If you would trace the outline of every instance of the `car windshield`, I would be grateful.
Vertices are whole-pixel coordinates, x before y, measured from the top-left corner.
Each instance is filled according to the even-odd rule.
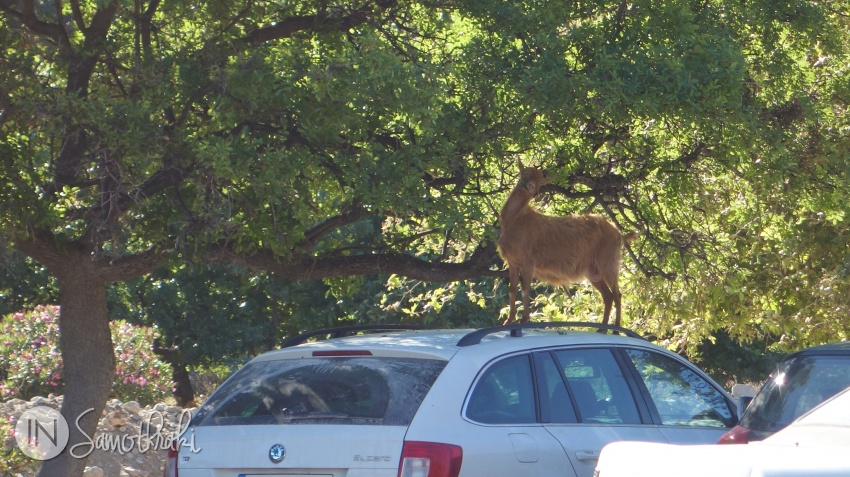
[[[741,420],[741,426],[758,431],[774,432],[780,430],[805,413],[850,385],[850,357],[843,356],[799,356],[782,363],[754,400]]]
[[[273,360],[249,363],[217,390],[199,410],[192,423],[196,426],[323,423],[344,424],[408,425],[436,378],[445,366],[445,361],[425,359],[336,357],[330,358]]]

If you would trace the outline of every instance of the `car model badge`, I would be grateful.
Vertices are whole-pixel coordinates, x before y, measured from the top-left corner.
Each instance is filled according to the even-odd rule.
[[[286,450],[284,446],[280,444],[275,444],[270,448],[269,453],[269,457],[272,463],[279,463],[285,459],[286,455]]]

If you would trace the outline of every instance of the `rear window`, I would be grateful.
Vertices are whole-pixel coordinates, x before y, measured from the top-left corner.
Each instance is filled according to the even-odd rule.
[[[293,359],[250,363],[241,369],[207,400],[193,419],[193,425],[202,426],[233,425],[300,424],[408,425],[436,378],[447,363],[439,360],[362,357],[335,357],[331,358]]]
[[[850,356],[800,356],[783,362],[753,401],[741,421],[742,426],[757,431],[774,432],[783,428],[800,416],[850,385]]]

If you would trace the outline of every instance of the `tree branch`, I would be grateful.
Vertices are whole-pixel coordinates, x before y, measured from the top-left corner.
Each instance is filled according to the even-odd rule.
[[[72,12],[72,16],[79,30],[85,32],[87,28],[85,24],[84,19],[82,12],[80,8],[79,0],[70,0],[70,3]]]
[[[69,268],[68,261],[69,257],[84,257],[87,262],[95,245],[85,239],[61,244],[49,230],[31,228],[26,237],[15,239],[13,245],[16,250],[42,264],[54,274],[67,273],[73,273],[73,267]],[[114,258],[106,256],[97,260],[92,261],[98,276],[106,282],[117,281],[124,281],[151,273],[173,257],[173,252],[162,251],[158,249],[151,249],[144,252],[124,257]]]
[[[254,30],[243,39],[247,45],[258,45],[270,41],[290,37],[302,31],[308,31],[316,33],[327,33],[337,31],[342,32],[366,22],[372,18],[374,11],[371,2],[366,2],[363,6],[345,15],[339,15],[331,11],[323,10],[314,15],[292,16],[270,26]],[[384,11],[397,4],[397,0],[378,0],[374,4],[380,12]]]
[[[65,216],[66,220],[77,220],[103,213],[107,208],[117,206],[119,210],[127,210],[129,203],[150,197],[169,188],[178,186],[193,170],[193,166],[182,168],[174,166],[170,166],[159,170],[130,193],[123,192],[118,194],[116,203],[111,203],[112,199],[108,198],[103,201],[98,205],[90,208],[72,209]]]
[[[30,228],[26,237],[13,239],[13,247],[19,252],[35,260],[53,272],[60,264],[64,262],[64,255],[59,247],[55,244],[55,237],[47,230]]]
[[[104,281],[109,282],[115,282],[124,281],[142,276],[150,273],[156,270],[173,257],[173,253],[169,252],[165,252],[157,249],[151,249],[134,255],[121,257],[113,259],[105,257],[97,262],[99,272]]]
[[[540,189],[541,193],[554,192],[569,199],[592,198],[596,197],[596,192],[592,190],[577,192],[556,184],[550,183],[543,185]]]
[[[111,1],[105,8],[101,8],[96,11],[88,27],[84,32],[86,37],[86,47],[90,46],[90,38],[96,41],[105,38],[118,10],[118,1]]]
[[[486,244],[478,249],[467,261],[458,263],[430,262],[409,255],[392,253],[321,257],[316,258],[306,257],[285,262],[269,250],[261,250],[252,254],[239,254],[226,244],[210,248],[209,261],[227,261],[251,269],[272,272],[293,280],[312,280],[325,278],[362,275],[397,274],[413,279],[426,281],[445,282],[477,278],[482,276],[497,277],[507,276],[504,270],[490,270],[490,264],[496,255],[495,244]]]
[[[59,45],[63,47],[70,46],[62,42],[62,32],[59,25],[42,21],[37,18],[35,11],[35,0],[27,0],[23,2],[23,7],[21,11],[17,11],[13,7],[17,2],[10,0],[0,0],[0,11],[3,11],[20,20],[23,25],[36,34],[46,36],[50,38]]]
[[[89,27],[85,31],[85,43],[82,52],[71,52],[68,44],[68,63],[66,92],[81,98],[86,98],[91,77],[100,58],[110,26],[117,12],[117,2],[113,1],[105,8],[99,9],[95,14]],[[63,144],[59,154],[51,165],[53,178],[52,182],[44,187],[47,195],[52,196],[66,185],[74,183],[89,145],[87,131],[81,126],[73,124],[71,118],[64,117],[65,129]],[[52,25],[57,35],[56,40],[62,45],[62,33],[65,29],[57,25]],[[32,2],[25,2],[31,6]]]
[[[140,197],[147,198],[152,196],[164,190],[178,185],[194,170],[194,166],[190,166],[183,168],[175,166],[169,166],[156,172],[139,186],[132,195],[126,195],[126,200],[134,200]]]
[[[312,249],[316,242],[324,236],[341,227],[356,222],[368,214],[368,210],[361,206],[356,201],[352,205],[349,211],[334,217],[332,217],[315,226],[306,232],[304,237],[297,246],[298,249],[308,250]]]

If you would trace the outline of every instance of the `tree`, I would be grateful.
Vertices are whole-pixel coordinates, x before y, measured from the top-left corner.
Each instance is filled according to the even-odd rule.
[[[58,283],[62,347],[67,387],[62,413],[71,423],[87,408],[101,409],[110,387],[114,359],[108,329],[106,284],[134,279],[181,262],[228,262],[294,280],[385,274],[442,282],[502,276],[495,253],[496,211],[515,179],[514,156],[530,163],[545,160],[555,179],[541,206],[554,214],[595,209],[627,229],[639,229],[645,238],[627,251],[637,275],[624,286],[631,322],[669,337],[675,343],[695,343],[721,326],[740,336],[755,325],[781,327],[814,302],[801,293],[793,310],[782,310],[770,285],[778,278],[789,294],[794,282],[847,284],[847,269],[804,268],[816,253],[847,249],[813,242],[803,233],[810,224],[843,237],[848,229],[841,204],[846,203],[847,99],[847,6],[829,3],[748,1],[524,2],[492,0],[406,0],[293,2],[69,1],[0,0],[0,235],[17,250],[45,267]],[[65,454],[42,465],[41,476],[81,475],[85,462]],[[846,298],[824,297],[812,329],[847,330],[826,308],[846,305]],[[778,252],[785,243],[813,252],[783,263]],[[92,435],[97,411],[80,420],[81,429]],[[809,212],[815,222],[786,223]],[[71,445],[83,439],[72,425]]]
[[[422,37],[417,31],[405,31],[407,5],[395,1],[281,6],[263,3],[232,6],[220,2],[201,7],[186,3],[59,2],[51,4],[3,1],[3,58],[2,124],[3,132],[3,232],[18,251],[40,262],[56,277],[60,291],[62,348],[67,387],[62,413],[72,423],[89,408],[101,409],[111,386],[114,358],[107,325],[106,284],[148,274],[182,254],[193,258],[243,260],[261,268],[273,262],[282,264],[282,274],[294,278],[316,278],[397,270],[411,276],[447,280],[488,274],[492,246],[483,246],[465,262],[431,262],[401,253],[412,238],[392,235],[385,241],[361,244],[381,253],[342,254],[332,234],[368,215],[387,217],[396,209],[403,222],[414,207],[428,205],[429,188],[415,159],[422,149],[404,140],[419,121],[428,120],[430,99],[437,90],[423,67],[395,52],[390,41]],[[81,475],[85,463],[65,453],[43,465],[41,475]],[[393,182],[406,192],[399,200],[374,191],[373,184]],[[97,411],[79,420],[81,431],[93,435]],[[84,438],[73,425],[69,448]],[[440,16],[413,5],[424,20]]]

